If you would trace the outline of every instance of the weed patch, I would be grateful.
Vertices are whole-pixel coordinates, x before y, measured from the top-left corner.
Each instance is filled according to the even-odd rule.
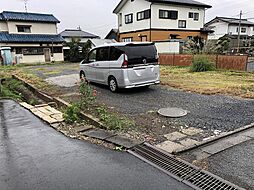
[[[117,115],[113,113],[109,113],[106,108],[102,107],[98,107],[96,110],[101,120],[106,126],[109,130],[122,130],[122,129],[127,127],[134,126],[134,123],[126,118],[124,117],[120,117]]]

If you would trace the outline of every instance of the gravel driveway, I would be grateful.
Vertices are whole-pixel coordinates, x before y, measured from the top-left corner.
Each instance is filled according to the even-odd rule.
[[[123,90],[118,93],[111,93],[106,87],[98,85],[94,85],[98,92],[98,101],[104,103],[110,107],[114,107],[114,110],[130,117],[142,116],[146,115],[145,119],[149,120],[149,114],[146,112],[157,112],[159,108],[170,107],[177,107],[185,109],[189,111],[188,115],[182,118],[176,119],[166,119],[170,122],[177,122],[184,126],[185,125],[211,131],[217,130],[224,131],[230,131],[254,122],[254,100],[238,98],[221,95],[201,95],[199,94],[186,92],[172,88],[165,87],[160,85],[158,86],[153,86],[148,89],[137,89]],[[70,86],[76,85],[73,78],[73,85],[71,85],[70,79],[74,74],[78,74],[78,64],[65,64],[58,66],[38,66],[29,68],[39,76],[50,81],[52,83],[59,84],[59,75],[63,84],[64,82]]]
[[[99,92],[98,100],[106,104],[116,108],[117,111],[132,116],[139,114],[144,114],[150,111],[156,111],[161,108],[168,107],[177,107],[185,109],[189,111],[188,115],[182,118],[176,119],[168,119],[171,120],[176,121],[188,126],[212,130],[230,131],[248,124],[254,122],[254,100],[240,99],[219,95],[208,96],[185,92],[178,90],[161,86],[154,86],[149,89],[134,89],[114,94],[104,87],[96,87]]]

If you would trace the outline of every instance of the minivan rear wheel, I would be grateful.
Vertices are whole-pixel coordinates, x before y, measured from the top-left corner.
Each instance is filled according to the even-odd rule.
[[[80,80],[84,81],[86,78],[84,71],[81,71],[80,74]]]
[[[109,86],[110,91],[112,92],[116,92],[118,89],[118,87],[116,79],[114,77],[110,77],[109,80],[108,84]]]

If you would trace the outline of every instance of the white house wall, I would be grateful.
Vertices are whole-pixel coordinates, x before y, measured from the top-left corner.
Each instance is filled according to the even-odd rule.
[[[242,33],[242,32],[239,34],[244,35],[252,36],[253,34],[253,27],[247,26],[243,26],[240,28],[246,28],[246,33]],[[230,26],[229,27],[229,32],[230,32],[234,35],[238,35],[237,29],[240,27],[236,25],[232,25]]]
[[[0,21],[0,32],[7,32],[8,30],[8,26],[6,22]]]
[[[220,39],[218,38],[222,37],[227,34],[232,35],[238,35],[238,30],[237,30],[239,26],[237,24],[235,25],[229,25],[228,23],[220,21],[209,25],[209,27],[215,32],[208,36],[208,39]],[[240,28],[247,28],[246,33],[239,33],[242,35],[246,35],[250,36],[254,35],[254,27],[252,26],[243,26]]]
[[[80,38],[80,42],[83,43],[87,42],[89,39],[90,38]],[[67,43],[72,42],[72,38],[64,38],[64,39]],[[77,38],[78,38],[78,37],[77,36]]]
[[[210,34],[208,37],[208,39],[219,39],[219,38],[224,36],[225,34],[229,34],[229,28],[228,23],[224,22],[218,22],[214,23],[208,26],[212,28],[210,29],[214,31],[214,33]]]
[[[185,30],[200,30],[201,27],[202,29],[204,25],[205,9],[203,8],[197,8],[185,6],[170,5],[160,4],[153,4],[152,7],[151,11],[152,17],[152,28],[161,29],[179,29],[178,26],[178,20],[186,20],[187,26]],[[118,14],[118,18],[120,13],[122,13],[122,26],[119,26],[119,29],[120,33],[148,29],[150,29],[150,19],[148,19],[137,21],[137,13],[145,10],[150,9],[150,3],[144,0],[136,0],[132,2],[129,0],[123,7]],[[159,11],[160,9],[165,10],[174,10],[178,11],[178,18],[177,20],[167,19],[159,19]],[[133,16],[133,23],[127,24],[125,24],[125,15],[131,14],[132,12]],[[193,18],[188,18],[189,14],[189,12],[192,12],[199,13],[199,20],[195,22]]]
[[[17,30],[17,25],[31,25],[31,33],[28,34],[57,34],[57,27],[55,23],[42,23],[24,22],[19,22],[9,21],[7,22],[9,31],[10,34],[20,34]],[[24,34],[23,32],[22,34]]]
[[[182,28],[180,29],[191,30],[200,30],[200,28],[203,28],[204,24],[205,11],[204,8],[194,8],[185,6],[167,5],[159,4],[155,4],[153,5],[152,6],[152,28],[165,29],[179,29],[178,26],[178,21],[181,20],[186,20],[186,28]],[[162,10],[169,10],[178,11],[178,18],[177,20],[167,19],[160,19],[159,16],[159,12],[160,8]],[[189,18],[189,12],[192,12],[199,13],[199,20],[195,22],[193,18]]]
[[[119,13],[122,13],[122,26],[119,27],[119,32],[121,33],[128,32],[132,31],[139,30],[149,29],[150,23],[150,19],[148,19],[137,21],[137,13],[145,10],[150,9],[150,3],[144,0],[136,0],[132,2],[129,0],[128,1]],[[132,12],[133,14],[133,23],[127,24],[125,24],[125,15],[131,14]]]

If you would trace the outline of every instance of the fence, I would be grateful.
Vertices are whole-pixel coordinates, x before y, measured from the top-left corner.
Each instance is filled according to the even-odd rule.
[[[216,66],[216,68],[221,69],[230,70],[247,71],[248,65],[248,57],[246,56],[241,56],[223,55],[206,55]],[[191,66],[195,55],[175,54],[160,54],[159,59],[161,65],[181,66]]]

